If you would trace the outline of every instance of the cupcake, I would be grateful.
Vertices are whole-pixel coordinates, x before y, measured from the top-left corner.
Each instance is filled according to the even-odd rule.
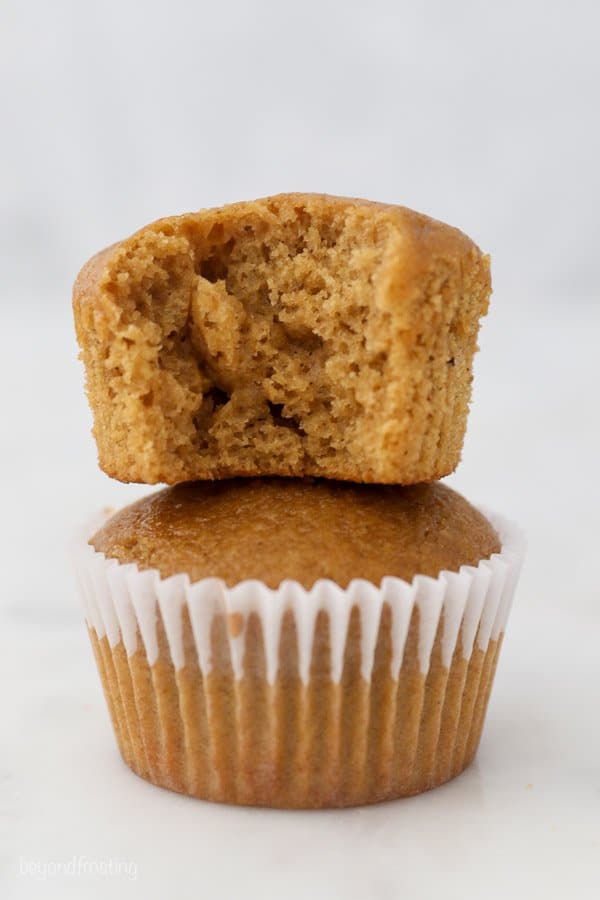
[[[408,484],[431,481],[453,472],[460,458],[471,390],[472,365],[480,319],[486,313],[490,292],[489,260],[469,238],[456,229],[403,207],[322,195],[286,194],[159,220],[95,256],[83,268],[74,286],[73,303],[76,328],[84,364],[100,464],[106,473],[123,481],[167,484],[236,476],[312,476],[358,482]]]
[[[182,484],[155,493],[90,527],[76,548],[76,565],[89,630],[119,750],[128,766],[152,783],[203,799],[240,804],[290,808],[344,807],[418,794],[457,776],[472,761],[478,745],[522,554],[522,539],[516,527],[497,515],[484,515],[453,490],[438,483],[408,487],[359,485],[322,480],[255,478]]]
[[[464,770],[477,749],[523,548],[516,528],[496,515],[486,516],[449,488],[433,482],[455,469],[463,446],[479,322],[486,312],[491,288],[488,257],[462,232],[406,208],[324,195],[286,194],[160,220],[93,257],[74,283],[73,305],[100,465],[117,480],[171,485],[88,529],[75,554],[91,637],[119,749],[131,769],[157,785],[214,801],[293,808],[340,807],[406,796],[437,786]]]

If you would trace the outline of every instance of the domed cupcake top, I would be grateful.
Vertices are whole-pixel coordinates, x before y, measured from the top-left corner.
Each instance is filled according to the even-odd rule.
[[[309,589],[318,579],[330,579],[344,588],[356,577],[378,584],[387,575],[411,581],[416,574],[435,577],[443,570],[458,571],[462,565],[476,565],[501,549],[498,535],[486,518],[457,493],[440,483],[412,487],[357,485],[337,482],[270,478],[182,484],[151,495],[116,513],[89,541],[96,550],[123,563],[136,563],[140,569],[156,568],[164,578],[185,572],[193,583],[206,577],[219,577],[230,587],[246,579],[258,579],[274,589],[285,579],[292,579]]]

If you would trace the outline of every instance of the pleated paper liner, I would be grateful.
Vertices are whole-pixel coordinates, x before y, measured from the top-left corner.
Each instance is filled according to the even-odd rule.
[[[158,785],[211,801],[275,807],[312,808],[357,805],[416,794],[456,777],[473,759],[479,742],[504,631],[525,547],[520,529],[498,516],[487,514],[500,535],[502,550],[476,567],[463,566],[458,573],[444,572],[435,579],[419,575],[410,583],[385,577],[379,587],[356,579],[346,590],[322,580],[309,591],[289,580],[275,590],[250,580],[230,589],[214,578],[191,584],[185,574],[162,580],[158,572],[108,559],[86,543],[92,528],[76,547],[75,560],[88,627],[119,749],[126,763],[140,776]]]

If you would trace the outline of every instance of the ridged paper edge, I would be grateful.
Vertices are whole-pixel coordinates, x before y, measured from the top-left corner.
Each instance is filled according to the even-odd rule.
[[[442,664],[449,668],[459,638],[464,659],[469,660],[475,645],[483,651],[504,632],[524,554],[525,538],[519,526],[497,514],[482,510],[498,533],[502,550],[474,566],[462,566],[458,572],[442,571],[437,578],[417,575],[411,583],[395,577],[384,577],[379,587],[365,580],[354,579],[345,590],[329,580],[318,580],[309,591],[295,581],[287,580],[274,590],[255,580],[244,581],[230,589],[218,578],[209,578],[193,583],[183,574],[164,579],[156,569],[140,570],[136,564],[122,564],[96,551],[87,541],[109,516],[107,510],[93,518],[73,542],[72,554],[87,623],[100,639],[106,636],[112,648],[122,641],[128,656],[134,655],[141,639],[150,666],[157,661],[159,653],[157,623],[161,617],[175,669],[184,667],[182,635],[183,608],[188,610],[202,674],[211,672],[211,625],[215,615],[234,616],[244,624],[239,633],[229,635],[231,661],[236,679],[243,678],[245,623],[252,612],[258,615],[262,626],[268,682],[274,683],[277,674],[281,625],[284,613],[292,609],[297,633],[299,675],[308,684],[316,617],[321,610],[329,613],[332,679],[336,684],[341,680],[348,626],[352,609],[358,607],[361,624],[361,674],[369,682],[383,605],[390,606],[392,647],[391,676],[397,681],[413,609],[419,608],[419,663],[422,674],[428,673],[432,648],[443,613]]]

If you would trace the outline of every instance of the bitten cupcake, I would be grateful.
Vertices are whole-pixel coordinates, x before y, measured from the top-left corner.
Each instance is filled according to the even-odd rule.
[[[251,805],[298,808],[340,807],[379,801],[423,792],[459,774],[472,761],[477,748],[522,555],[522,540],[517,528],[498,516],[484,515],[446,485],[373,486],[273,478],[183,484],[153,494],[115,514],[80,542],[75,559],[91,638],[120,753],[133,771],[155,784],[204,799]]]
[[[114,478],[151,484],[243,476],[314,476],[358,482],[405,484],[431,481],[453,472],[460,458],[471,390],[472,366],[480,320],[486,314],[491,287],[489,260],[469,238],[454,228],[402,207],[324,195],[285,194],[160,220],[95,256],[83,267],[74,286],[73,307],[101,467]]]

